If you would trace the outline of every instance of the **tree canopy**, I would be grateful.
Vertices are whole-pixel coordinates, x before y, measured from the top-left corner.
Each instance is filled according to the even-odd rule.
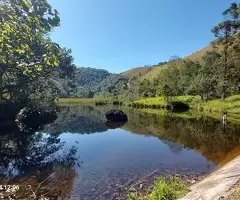
[[[0,40],[0,101],[12,101],[22,106],[26,102],[30,102],[30,97],[37,96],[36,91],[40,92],[45,86],[45,91],[47,83],[49,90],[51,90],[53,83],[49,83],[51,77],[58,76],[59,80],[63,78],[63,73],[73,73],[71,70],[67,72],[66,68],[72,68],[74,71],[73,59],[70,55],[70,52],[61,48],[58,44],[52,41],[49,36],[49,32],[60,25],[60,19],[58,11],[52,8],[50,4],[45,0],[0,0],[0,27],[1,31]],[[62,62],[65,57],[66,63]]]

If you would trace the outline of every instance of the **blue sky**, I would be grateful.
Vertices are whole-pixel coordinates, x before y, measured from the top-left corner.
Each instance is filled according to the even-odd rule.
[[[111,72],[122,72],[134,67],[155,64],[161,61],[167,61],[171,56],[176,55],[183,57],[188,55],[207,46],[213,38],[211,31],[212,27],[222,20],[221,14],[230,4],[234,0],[49,0],[52,6],[60,12],[61,22],[61,26],[53,31],[51,35],[53,40],[57,42],[62,46],[72,49],[76,65],[80,67],[92,67],[105,69]]]

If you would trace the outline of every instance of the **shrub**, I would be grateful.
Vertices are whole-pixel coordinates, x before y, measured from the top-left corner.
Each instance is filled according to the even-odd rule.
[[[134,193],[129,194],[130,199],[133,200],[175,200],[179,198],[185,196],[188,191],[187,187],[184,184],[178,177],[171,177],[170,179],[162,178],[157,179],[155,183],[155,186],[152,192],[149,194],[145,196],[139,195],[136,192]]]

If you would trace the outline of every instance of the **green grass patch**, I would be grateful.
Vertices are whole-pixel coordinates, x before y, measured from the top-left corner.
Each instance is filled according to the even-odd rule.
[[[110,104],[117,105],[123,105],[123,102],[119,101],[120,100],[110,99],[92,98],[61,98],[57,100],[56,101],[57,105],[62,106],[70,106],[87,105],[98,106]]]
[[[222,113],[226,110],[229,114],[234,115],[240,114],[240,95],[235,95],[229,97],[224,100],[219,99],[215,100],[208,100],[210,101],[203,100],[198,96],[183,96],[169,97],[168,100],[168,104],[164,97],[142,98],[138,100],[133,101],[132,106],[137,108],[152,109],[164,109],[171,105],[171,102],[181,102],[189,105],[189,107],[193,110],[199,110],[203,112],[212,113]],[[60,98],[57,102],[58,105],[63,106],[81,105],[83,104],[100,105],[109,104],[122,105],[122,102],[116,101],[112,99],[89,98]],[[123,102],[123,105],[129,105],[130,103]],[[234,116],[235,119],[238,116]]]
[[[236,95],[228,97],[224,100],[219,99],[215,100],[208,100],[210,101],[203,100],[198,96],[183,96],[169,97],[169,104],[171,104],[171,102],[181,102],[187,104],[188,104],[191,109],[199,110],[207,112],[217,112],[221,113],[225,111],[232,114],[239,114],[240,112],[240,95]],[[152,108],[150,109],[159,108],[166,108],[168,104],[164,97],[156,97],[152,98],[144,98],[137,100],[133,102],[133,106],[139,108]]]
[[[186,195],[189,191],[189,190],[181,180],[177,177],[171,177],[170,179],[162,178],[157,179],[155,183],[154,189],[148,194],[144,196],[136,193],[130,193],[129,196],[131,200],[174,200],[182,197]]]
[[[145,98],[140,99],[133,102],[133,106],[135,107],[146,108],[165,108],[170,105],[171,105],[171,102],[181,102],[187,104],[192,108],[193,107],[195,107],[201,104],[201,98],[198,96],[182,96],[170,97],[168,98],[168,102],[165,100],[167,99],[162,96],[161,97]]]
[[[156,97],[152,98],[144,98],[134,101],[133,103],[137,105],[158,105],[163,106],[167,105],[167,103],[165,99],[163,98],[165,97]]]
[[[112,101],[104,99],[92,98],[61,98],[57,100],[56,103],[61,106],[62,105],[74,105],[91,104],[107,104],[111,102]]]
[[[150,114],[154,114],[163,116],[167,116],[178,117],[192,119],[200,118],[202,117],[201,113],[194,111],[195,110],[190,110],[186,112],[177,113],[166,111],[168,110],[156,109],[142,109],[143,112]]]
[[[204,108],[204,111],[217,112],[222,112],[227,111],[229,113],[235,114],[240,113],[240,95],[235,95],[230,97],[229,97],[224,100],[218,99],[220,100],[213,100],[206,102],[203,108]]]

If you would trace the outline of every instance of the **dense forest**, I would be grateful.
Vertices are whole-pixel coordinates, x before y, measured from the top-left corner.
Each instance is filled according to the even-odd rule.
[[[87,68],[81,67],[83,68],[78,68],[76,71],[76,89],[74,94],[73,92],[71,97],[79,97],[92,98],[95,96],[102,96],[106,97],[110,95],[112,96],[117,95],[126,88],[126,86],[128,82],[128,78],[125,77],[119,74],[114,74],[109,72],[105,70],[92,68]]]

